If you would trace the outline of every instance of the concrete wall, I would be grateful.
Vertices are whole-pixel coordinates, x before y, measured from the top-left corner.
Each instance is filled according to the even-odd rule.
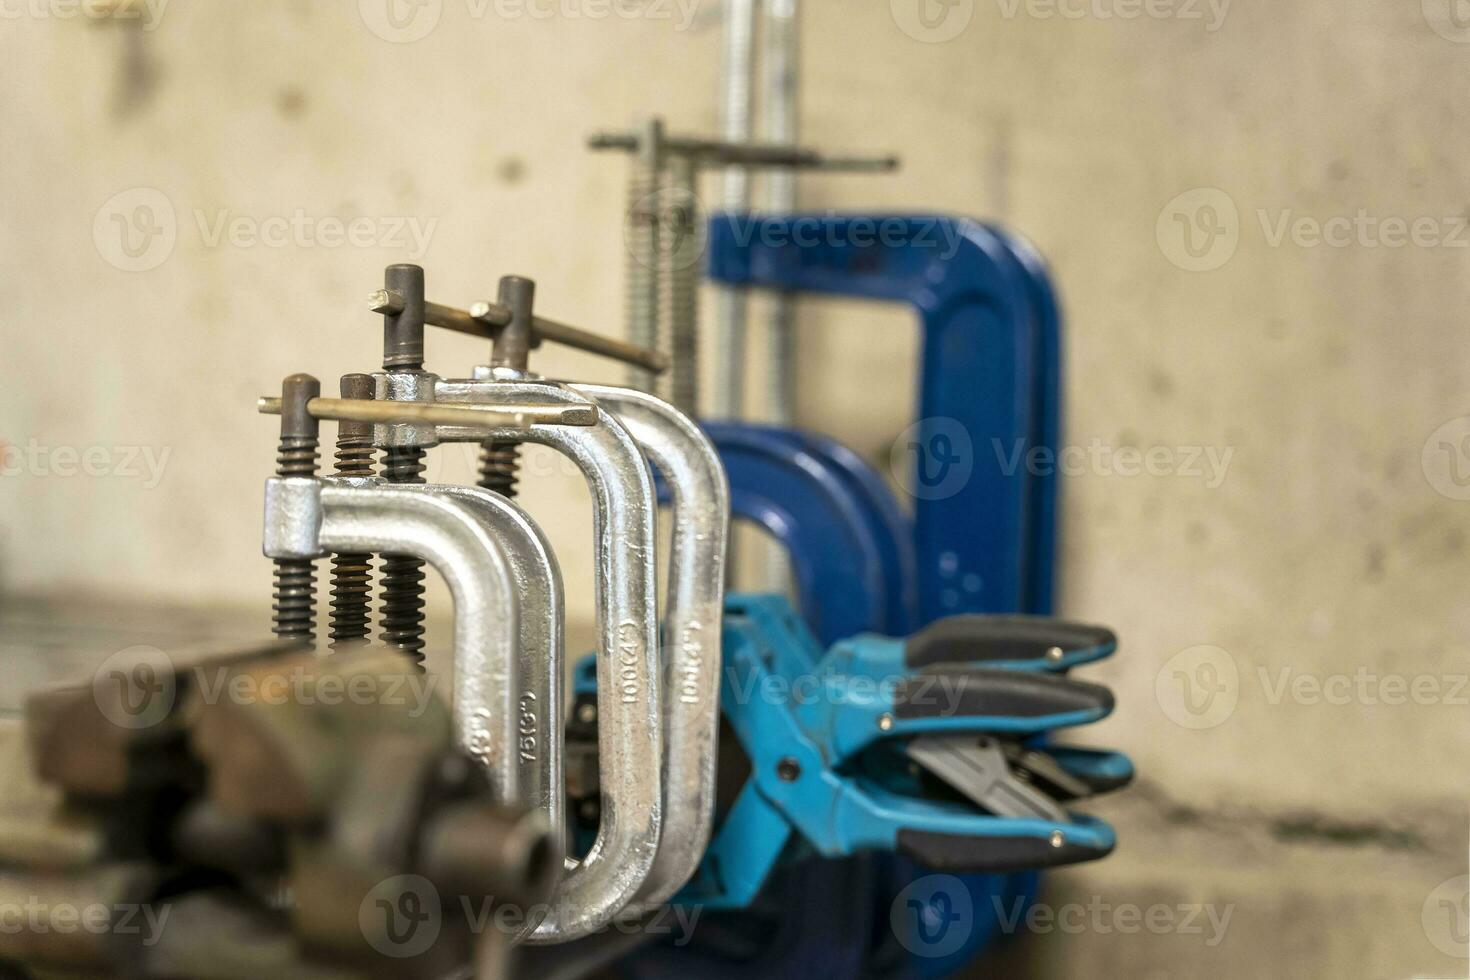
[[[1125,651],[1098,675],[1118,687],[1120,710],[1101,737],[1134,753],[1152,801],[1117,856],[1076,887],[1101,890],[1150,868],[1167,884],[1176,862],[1133,851],[1164,813],[1205,814],[1268,842],[1251,852],[1271,872],[1304,846],[1368,856],[1412,900],[1465,871],[1463,758],[1470,747],[1467,562],[1470,346],[1463,327],[1467,264],[1464,86],[1470,71],[1470,37],[1447,0],[1395,4],[1178,0],[955,0],[922,22],[909,2],[806,3],[803,129],[814,144],[902,152],[898,175],[810,177],[801,190],[810,206],[938,210],[999,218],[1033,238],[1052,260],[1068,312],[1067,442],[1080,450],[1066,484],[1062,609],[1117,626]],[[0,40],[0,261],[4,300],[0,440],[10,446],[0,487],[0,580],[10,592],[265,606],[269,573],[258,553],[259,485],[273,457],[272,423],[253,414],[253,400],[295,369],[326,376],[375,366],[380,330],[360,301],[392,260],[425,263],[433,298],[468,304],[509,271],[537,277],[544,312],[612,333],[621,330],[623,161],[582,150],[584,135],[657,109],[678,129],[712,129],[719,46],[716,0],[676,0],[625,18],[590,0],[539,5],[430,0],[418,19],[393,28],[376,1],[208,3],[173,0],[146,26],[66,16],[65,0],[6,0]],[[912,337],[898,311],[814,302],[803,307],[801,418],[882,461],[910,412]],[[554,458],[535,456],[528,504],[558,542],[579,623],[589,617],[586,493]],[[1464,969],[1428,944],[1417,905],[1396,918],[1386,959],[1333,959],[1380,976]],[[617,381],[617,367],[554,348],[537,355],[545,373]],[[433,336],[429,367],[457,375],[483,355],[475,341]],[[1317,913],[1330,928],[1369,929],[1376,913],[1342,913],[1330,901]],[[357,219],[366,242],[323,242],[335,219]],[[1191,882],[1237,860],[1204,846]],[[435,472],[465,479],[471,461],[451,452]],[[1134,474],[1128,450],[1153,450],[1153,473]],[[1283,880],[1267,872],[1246,891],[1265,896]],[[1192,975],[1236,973],[1206,956]],[[1322,895],[1353,890],[1331,878]]]

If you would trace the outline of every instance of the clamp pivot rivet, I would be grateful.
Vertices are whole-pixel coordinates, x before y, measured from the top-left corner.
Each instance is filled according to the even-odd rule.
[[[892,715],[888,713],[883,713],[877,720],[877,724],[879,729],[886,732],[891,730],[894,724],[894,720]]]
[[[777,763],[777,775],[782,781],[793,782],[799,778],[801,774],[801,769],[800,765],[796,759],[791,757],[784,757]]]
[[[1064,846],[1066,842],[1064,834],[1060,831],[1055,831],[1051,834],[1050,841],[1050,845],[1054,848],[1058,849]]]
[[[1062,660],[1065,654],[1064,650],[1060,647],[1054,646],[1048,650],[1046,655],[1047,659],[1054,662]]]

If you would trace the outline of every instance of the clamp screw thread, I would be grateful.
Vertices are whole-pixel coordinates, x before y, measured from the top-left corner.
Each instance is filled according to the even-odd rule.
[[[535,282],[519,276],[505,276],[499,281],[498,303],[511,311],[511,320],[497,338],[492,354],[492,365],[523,372],[527,370],[532,335]],[[502,439],[486,439],[481,445],[479,486],[512,499],[516,495],[520,457],[518,441]]]
[[[284,379],[282,392],[281,434],[278,449],[276,473],[278,477],[315,477],[317,473],[319,441],[319,423],[307,411],[307,403],[320,395],[320,383],[309,375],[297,374]],[[275,559],[273,580],[273,633],[282,640],[295,640],[308,644],[315,641],[314,601],[315,597],[315,565],[312,559]]]
[[[365,553],[339,553],[332,556],[331,591],[331,645],[333,649],[352,644],[367,642],[370,634],[370,607],[372,587],[372,555]],[[373,477],[375,470],[375,453],[372,425],[367,423],[340,422],[336,447],[336,475],[343,477]],[[340,379],[342,398],[369,400],[374,396],[374,382],[368,374],[349,374]]]
[[[385,643],[403,650],[421,666],[424,659],[425,561],[416,557],[390,554],[384,557],[382,577],[382,633]],[[418,448],[392,448],[384,452],[383,475],[387,482],[398,484],[423,484],[425,450]]]

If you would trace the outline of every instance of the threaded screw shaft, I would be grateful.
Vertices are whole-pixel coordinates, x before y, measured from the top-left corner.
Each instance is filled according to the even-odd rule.
[[[276,473],[278,477],[315,477],[317,472],[319,441],[319,423],[306,411],[307,402],[320,395],[320,383],[310,375],[298,374],[285,379],[282,390],[281,434],[278,450]],[[274,559],[273,607],[273,632],[278,638],[310,644],[315,642],[315,565],[313,559]]]
[[[381,580],[381,632],[385,643],[403,650],[418,664],[423,664],[425,590],[424,561],[410,555],[384,555]],[[417,372],[423,370],[425,315],[425,276],[422,267],[409,264],[388,266],[385,273],[385,287],[403,297],[404,305],[401,312],[384,316],[384,370],[392,372]],[[425,449],[396,447],[384,451],[382,476],[389,483],[423,483]]]
[[[420,665],[424,659],[425,561],[416,557],[390,554],[384,556],[381,580],[382,592],[382,635],[385,643],[403,650]],[[394,448],[385,451],[383,459],[383,476],[387,482],[398,484],[422,484],[426,452],[419,448]]]
[[[332,649],[367,642],[370,635],[372,576],[372,555],[365,553],[339,553],[332,556],[330,637]],[[343,477],[372,477],[375,472],[375,450],[373,442],[373,426],[369,423],[340,422],[335,450],[336,475]],[[341,379],[340,391],[343,398],[371,400],[374,394],[373,379],[367,374],[349,374]]]

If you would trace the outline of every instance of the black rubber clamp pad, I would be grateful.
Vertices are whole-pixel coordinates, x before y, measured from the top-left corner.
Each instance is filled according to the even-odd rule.
[[[988,873],[1009,873],[1074,864],[1106,857],[1113,848],[1102,850],[1080,846],[1069,841],[1054,847],[1049,839],[1026,836],[963,836],[900,828],[896,841],[898,851],[933,871]]]
[[[893,698],[894,714],[901,719],[945,717],[1008,717],[1031,718],[1085,711],[1108,713],[1114,708],[1114,696],[1109,688],[1058,675],[958,665],[943,665],[903,679],[895,689]]]
[[[957,615],[938,620],[910,638],[905,647],[905,662],[912,669],[945,662],[1019,661],[1044,659],[1052,648],[1059,648],[1068,653],[1103,647],[1113,650],[1117,643],[1115,634],[1108,628],[1040,616],[998,615]]]

